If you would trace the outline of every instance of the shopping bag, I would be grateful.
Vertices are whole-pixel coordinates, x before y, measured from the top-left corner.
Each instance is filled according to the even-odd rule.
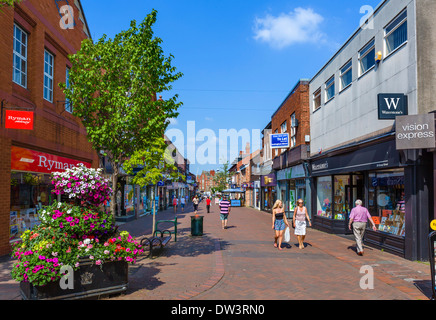
[[[290,240],[290,231],[289,227],[286,227],[284,234],[284,240],[285,242],[289,242]]]

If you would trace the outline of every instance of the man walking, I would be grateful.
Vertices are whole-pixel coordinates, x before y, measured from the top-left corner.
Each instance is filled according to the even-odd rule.
[[[220,202],[219,207],[220,205],[220,219],[222,224],[222,228],[225,229],[227,228],[227,224],[228,216],[231,210],[231,205],[229,201],[228,202],[227,197],[223,197],[225,198]]]
[[[210,213],[210,210],[211,200],[209,196],[206,200],[207,213]]]
[[[369,212],[366,208],[362,206],[362,201],[357,199],[355,203],[356,207],[351,210],[349,222],[349,230],[351,230],[351,224],[353,224],[353,232],[356,240],[357,250],[357,254],[361,257],[363,254],[363,239],[368,219],[373,227],[374,232],[377,230],[375,225]]]
[[[181,198],[181,208],[182,212],[184,212],[185,202],[185,198],[183,195]]]

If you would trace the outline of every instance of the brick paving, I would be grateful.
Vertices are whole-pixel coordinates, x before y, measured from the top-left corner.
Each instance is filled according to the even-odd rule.
[[[204,235],[200,237],[192,237],[190,227],[192,212],[192,205],[188,205],[185,214],[178,210],[178,231],[177,242],[171,241],[167,247],[153,257],[139,259],[136,265],[129,267],[129,287],[126,294],[108,298],[112,300],[296,300],[428,300],[431,296],[429,263],[412,262],[382,251],[366,247],[364,257],[357,256],[354,250],[354,239],[328,234],[309,228],[304,250],[299,249],[296,237],[292,235],[290,244],[284,244],[282,252],[273,247],[273,233],[270,214],[249,208],[233,208],[229,218],[229,228],[225,230],[221,229],[217,206],[212,205],[210,213],[206,213],[204,200],[200,205],[199,215],[203,216]],[[0,262],[0,299],[7,300],[20,299],[18,292],[18,285],[11,280],[9,274],[12,263],[7,258]],[[137,220],[121,225],[120,229],[129,231],[133,236],[140,238],[151,235],[152,229],[152,216],[146,216]],[[364,274],[359,272],[362,266],[372,266],[374,273],[374,289],[362,290],[359,284]],[[174,219],[174,212],[170,209],[157,215],[157,220]],[[168,224],[165,228],[174,228]]]

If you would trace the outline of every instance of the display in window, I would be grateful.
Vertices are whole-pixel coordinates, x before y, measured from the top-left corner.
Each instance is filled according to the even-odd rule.
[[[331,177],[320,177],[317,181],[317,215],[323,217],[332,218],[332,209],[331,205],[332,205],[331,199],[332,191],[332,182]]]

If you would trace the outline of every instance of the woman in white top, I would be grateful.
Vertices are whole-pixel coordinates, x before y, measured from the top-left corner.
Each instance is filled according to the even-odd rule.
[[[310,226],[312,226],[311,223],[310,218],[307,212],[307,209],[304,205],[304,203],[302,199],[298,199],[297,202],[298,206],[297,207],[294,211],[293,220],[293,225],[295,229],[295,235],[297,235],[298,240],[300,249],[304,249],[304,242],[306,234],[306,217],[309,222]]]

